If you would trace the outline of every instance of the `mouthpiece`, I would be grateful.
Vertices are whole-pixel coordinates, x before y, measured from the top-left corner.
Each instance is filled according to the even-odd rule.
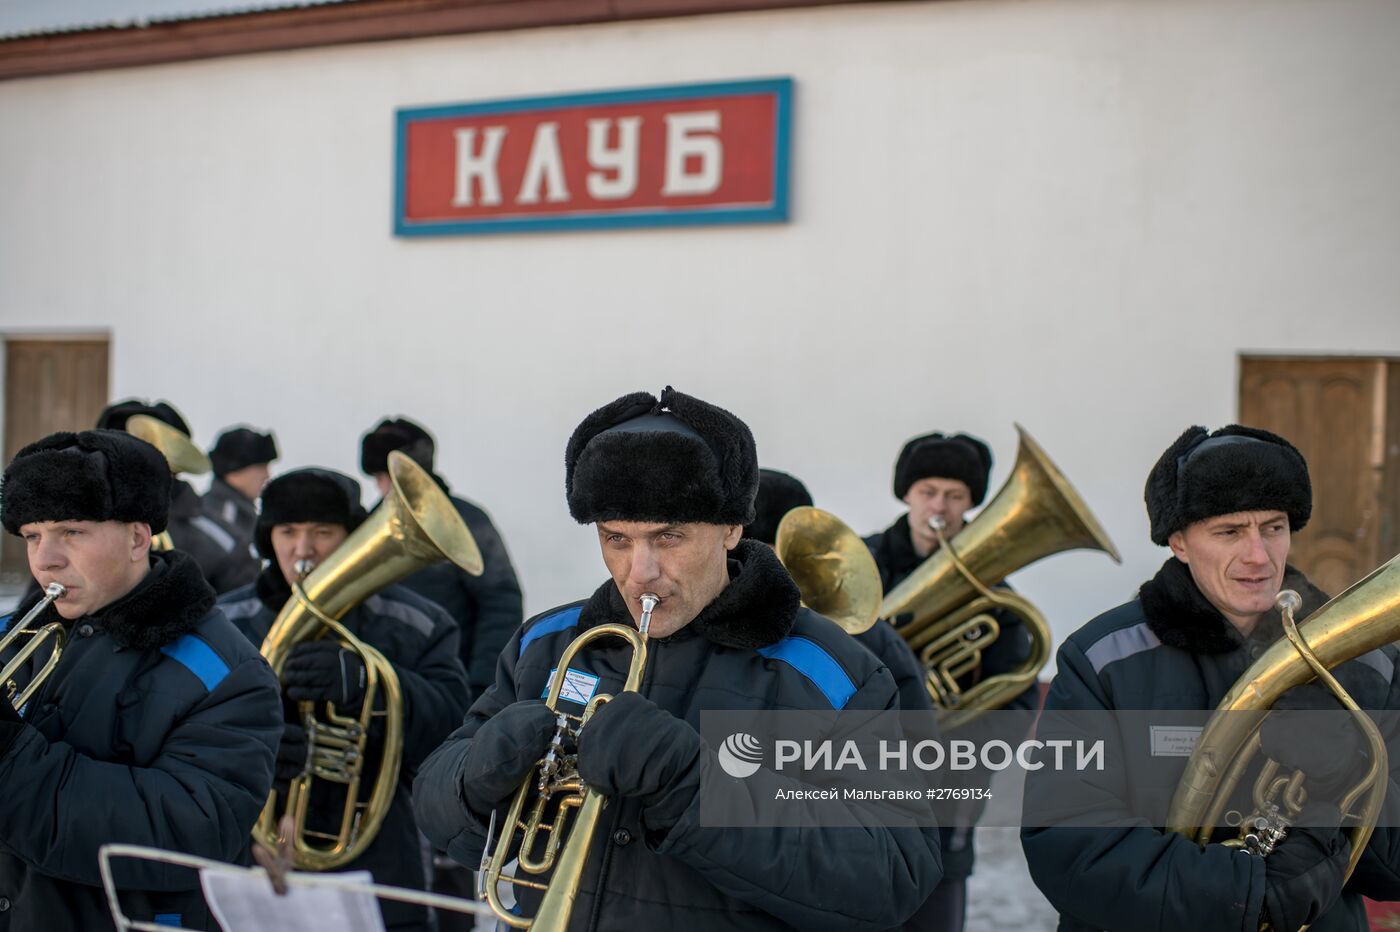
[[[46,601],[52,601],[62,598],[66,591],[66,587],[56,582],[52,582],[45,588],[45,597]]]
[[[1286,612],[1290,614],[1294,613],[1301,608],[1301,598],[1296,591],[1289,589],[1285,589],[1280,591],[1276,597],[1275,602],[1276,607],[1282,612]]]
[[[651,619],[652,614],[659,601],[659,597],[653,593],[644,593],[640,598],[642,606],[642,614],[639,620],[638,625],[639,632],[644,636],[647,634]]]
[[[296,561],[293,568],[299,579],[305,579],[316,567],[316,563],[311,560],[300,560]]]
[[[946,521],[940,516],[935,515],[929,519],[928,523],[930,528],[938,532],[943,532],[946,528]]]

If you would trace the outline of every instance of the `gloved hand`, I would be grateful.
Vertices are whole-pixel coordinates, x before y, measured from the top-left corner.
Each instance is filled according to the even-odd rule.
[[[637,692],[623,692],[600,708],[584,727],[579,737],[578,770],[584,781],[608,797],[636,797],[642,804],[645,822],[652,830],[667,831],[675,824],[698,790],[703,742],[698,733],[684,721],[674,717]]]
[[[1314,921],[1333,904],[1341,893],[1344,874],[1350,851],[1348,839],[1339,828],[1295,825],[1284,840],[1265,860],[1266,880],[1263,915],[1278,932],[1293,932]],[[1316,803],[1306,808],[1298,822],[1317,826],[1336,825],[1340,819],[1335,807]]]
[[[1326,796],[1357,777],[1367,760],[1366,741],[1351,715],[1322,684],[1315,682],[1289,690],[1279,697],[1260,730],[1261,751],[1287,768],[1304,770],[1309,791],[1313,797]]]
[[[473,737],[463,762],[462,777],[462,795],[472,810],[484,816],[513,795],[534,765],[544,754],[555,730],[556,715],[540,699],[517,701],[506,707],[482,724]]]
[[[291,781],[302,773],[307,759],[308,743],[306,732],[300,725],[288,723],[284,725],[284,732],[276,754],[273,788],[281,797],[285,798]]]
[[[363,700],[367,681],[364,664],[358,655],[332,640],[320,640],[295,645],[282,669],[286,695],[294,701],[331,701],[341,710],[356,710]]]

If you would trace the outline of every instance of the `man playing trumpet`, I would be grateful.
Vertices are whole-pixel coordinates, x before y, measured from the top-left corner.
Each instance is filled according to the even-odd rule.
[[[31,572],[49,597],[32,596],[0,624],[13,635],[6,643],[7,695],[25,700],[18,709],[0,695],[0,863],[0,928],[11,930],[110,929],[112,924],[99,875],[97,849],[108,841],[142,844],[228,861],[246,860],[250,832],[270,787],[281,719],[277,683],[264,660],[215,606],[215,595],[192,558],[179,551],[151,553],[151,535],[165,529],[170,508],[171,473],[160,451],[119,430],[54,434],[21,450],[5,471],[0,490],[0,512],[6,531],[24,538]],[[148,922],[195,928],[212,927],[195,873],[127,862],[115,870],[125,915]],[[56,643],[52,638],[28,662],[8,663],[27,641],[18,631],[50,626],[66,635],[56,663],[42,682],[37,679]]]
[[[1305,772],[1306,802],[1281,842],[1264,856],[1221,844],[1205,844],[1152,826],[1148,813],[1167,813],[1166,803],[1187,767],[1188,756],[1136,717],[1086,735],[1106,742],[1110,770],[1092,775],[1044,768],[1028,775],[1023,845],[1033,879],[1061,915],[1061,930],[1255,930],[1265,921],[1275,930],[1360,930],[1368,928],[1360,896],[1400,898],[1400,836],[1396,781],[1390,776],[1387,809],[1343,892],[1350,843],[1338,827],[1337,802],[1367,763],[1364,741],[1350,716],[1341,716],[1324,734],[1300,735],[1299,721],[1273,713],[1259,730],[1260,752],[1286,768]],[[1214,710],[1253,662],[1284,635],[1275,599],[1284,587],[1300,594],[1299,620],[1323,604],[1327,598],[1286,562],[1292,533],[1306,526],[1313,504],[1307,464],[1291,443],[1267,431],[1232,425],[1213,432],[1191,426],[1163,453],[1148,475],[1145,497],[1152,541],[1172,553],[1136,598],[1095,618],[1062,644],[1037,737],[1044,740],[1085,738],[1087,714],[1118,710]],[[1336,665],[1331,671],[1363,710],[1400,709],[1395,647],[1387,646]],[[1274,709],[1342,709],[1316,682],[1282,693]],[[1256,767],[1239,782],[1243,790],[1253,784]],[[1230,798],[1243,812],[1251,809],[1247,799]],[[1237,834],[1227,828],[1214,841]]]
[[[595,694],[612,694],[577,737],[577,773],[584,783],[610,800],[587,854],[568,928],[609,930],[660,929],[890,929],[918,908],[941,874],[935,830],[915,828],[755,828],[703,825],[700,816],[701,779],[727,781],[698,730],[702,710],[880,710],[897,708],[896,686],[882,664],[835,624],[799,606],[799,592],[768,546],[740,539],[743,525],[751,520],[759,470],[748,426],[727,411],[668,388],[658,398],[640,391],[620,398],[583,419],[566,446],[566,495],[574,520],[594,524],[609,577],[588,599],[531,618],[505,647],[493,686],[474,704],[465,722],[425,764],[415,785],[415,803],[424,831],[460,863],[477,864],[492,824],[546,751],[556,730],[556,716],[540,699],[552,675],[564,678],[560,712],[577,715]],[[620,690],[635,654],[616,637],[592,642],[566,666],[558,660],[574,639],[608,622],[635,633],[644,617],[648,660],[639,690]]]
[[[349,610],[339,621],[350,633],[385,655],[398,677],[405,698],[403,753],[398,785],[377,837],[344,870],[370,870],[378,883],[422,890],[427,887],[409,796],[414,770],[458,722],[470,702],[465,673],[458,655],[458,628],[443,609],[399,585],[390,585]],[[254,645],[261,645],[277,616],[292,595],[292,586],[329,558],[366,517],[358,484],[348,476],[327,469],[305,468],[282,474],[264,486],[254,543],[268,564],[254,583],[221,597],[223,610]],[[331,636],[293,646],[282,674],[290,711],[277,754],[276,791],[284,802],[288,785],[307,765],[307,735],[294,713],[297,701],[332,702],[340,715],[359,715],[366,688],[366,670],[359,656]],[[308,817],[315,830],[335,832],[343,809],[334,787],[319,785]],[[391,930],[428,930],[428,919],[424,908],[381,900],[386,927]]]

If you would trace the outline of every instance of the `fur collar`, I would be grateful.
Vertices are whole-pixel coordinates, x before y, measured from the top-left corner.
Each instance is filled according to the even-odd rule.
[[[876,558],[887,591],[908,576],[926,559],[918,555],[914,548],[909,523],[909,515],[905,512],[892,525],[879,535],[875,544]]]
[[[86,617],[87,621],[104,630],[123,648],[146,650],[168,645],[192,630],[214,607],[216,594],[206,581],[194,559],[181,551],[151,552],[151,570],[143,580],[126,596]],[[37,592],[22,603],[15,613],[19,618],[41,599],[42,593]],[[38,624],[61,619],[51,605]],[[84,618],[64,623],[69,629]]]
[[[255,579],[255,593],[264,606],[271,610],[274,614],[278,613],[292,597],[292,591],[276,561],[272,559],[263,569]]]
[[[1173,556],[1168,558],[1156,575],[1140,588],[1139,597],[1149,628],[1164,643],[1197,654],[1223,654],[1237,649],[1243,642],[1237,630],[1208,600],[1195,583],[1187,566]],[[1313,585],[1294,567],[1286,566],[1282,588],[1294,589],[1302,596],[1303,606],[1296,617],[1299,622],[1327,601],[1327,595]],[[1270,611],[1260,623],[1259,632],[1281,630],[1277,611]]]
[[[726,647],[750,649],[772,645],[787,636],[793,627],[800,604],[800,595],[796,585],[768,546],[745,538],[731,553],[728,563],[730,583],[689,625],[662,641],[680,640],[695,634]],[[590,627],[612,621],[632,625],[631,616],[614,582],[609,580],[596,590],[585,607],[583,615],[584,627]]]

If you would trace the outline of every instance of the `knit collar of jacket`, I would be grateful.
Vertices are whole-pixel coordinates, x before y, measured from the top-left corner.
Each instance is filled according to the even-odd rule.
[[[901,580],[914,571],[926,558],[918,555],[914,548],[909,521],[909,516],[906,512],[881,534],[877,545],[880,551],[879,563],[884,567],[891,578]]]
[[[701,636],[718,645],[742,649],[753,649],[777,643],[791,632],[800,604],[800,592],[769,546],[743,538],[731,553],[728,562],[730,583],[688,626],[658,642],[677,642],[693,636]],[[610,579],[597,589],[585,607],[581,619],[584,628],[612,622],[635,626],[630,613],[615,583]]]
[[[255,593],[264,606],[273,612],[278,614],[292,596],[292,592],[276,560],[270,560],[255,579]]]
[[[1168,558],[1156,575],[1139,589],[1139,599],[1150,630],[1165,644],[1183,649],[1194,654],[1224,654],[1235,650],[1245,643],[1235,626],[1221,614],[1199,589],[1186,565],[1173,556]],[[1300,621],[1327,601],[1328,596],[1311,583],[1295,568],[1286,565],[1282,588],[1296,590],[1304,603],[1294,617]],[[1251,640],[1265,640],[1271,643],[1283,634],[1278,610],[1269,610],[1251,634]]]
[[[151,552],[151,569],[138,585],[123,597],[92,614],[72,621],[64,621],[51,604],[39,619],[39,624],[57,620],[70,629],[83,621],[106,631],[120,647],[141,650],[156,648],[172,643],[195,628],[214,606],[217,595],[206,581],[194,559],[181,551]],[[42,593],[35,593],[16,609],[15,618],[20,618],[42,598]]]

